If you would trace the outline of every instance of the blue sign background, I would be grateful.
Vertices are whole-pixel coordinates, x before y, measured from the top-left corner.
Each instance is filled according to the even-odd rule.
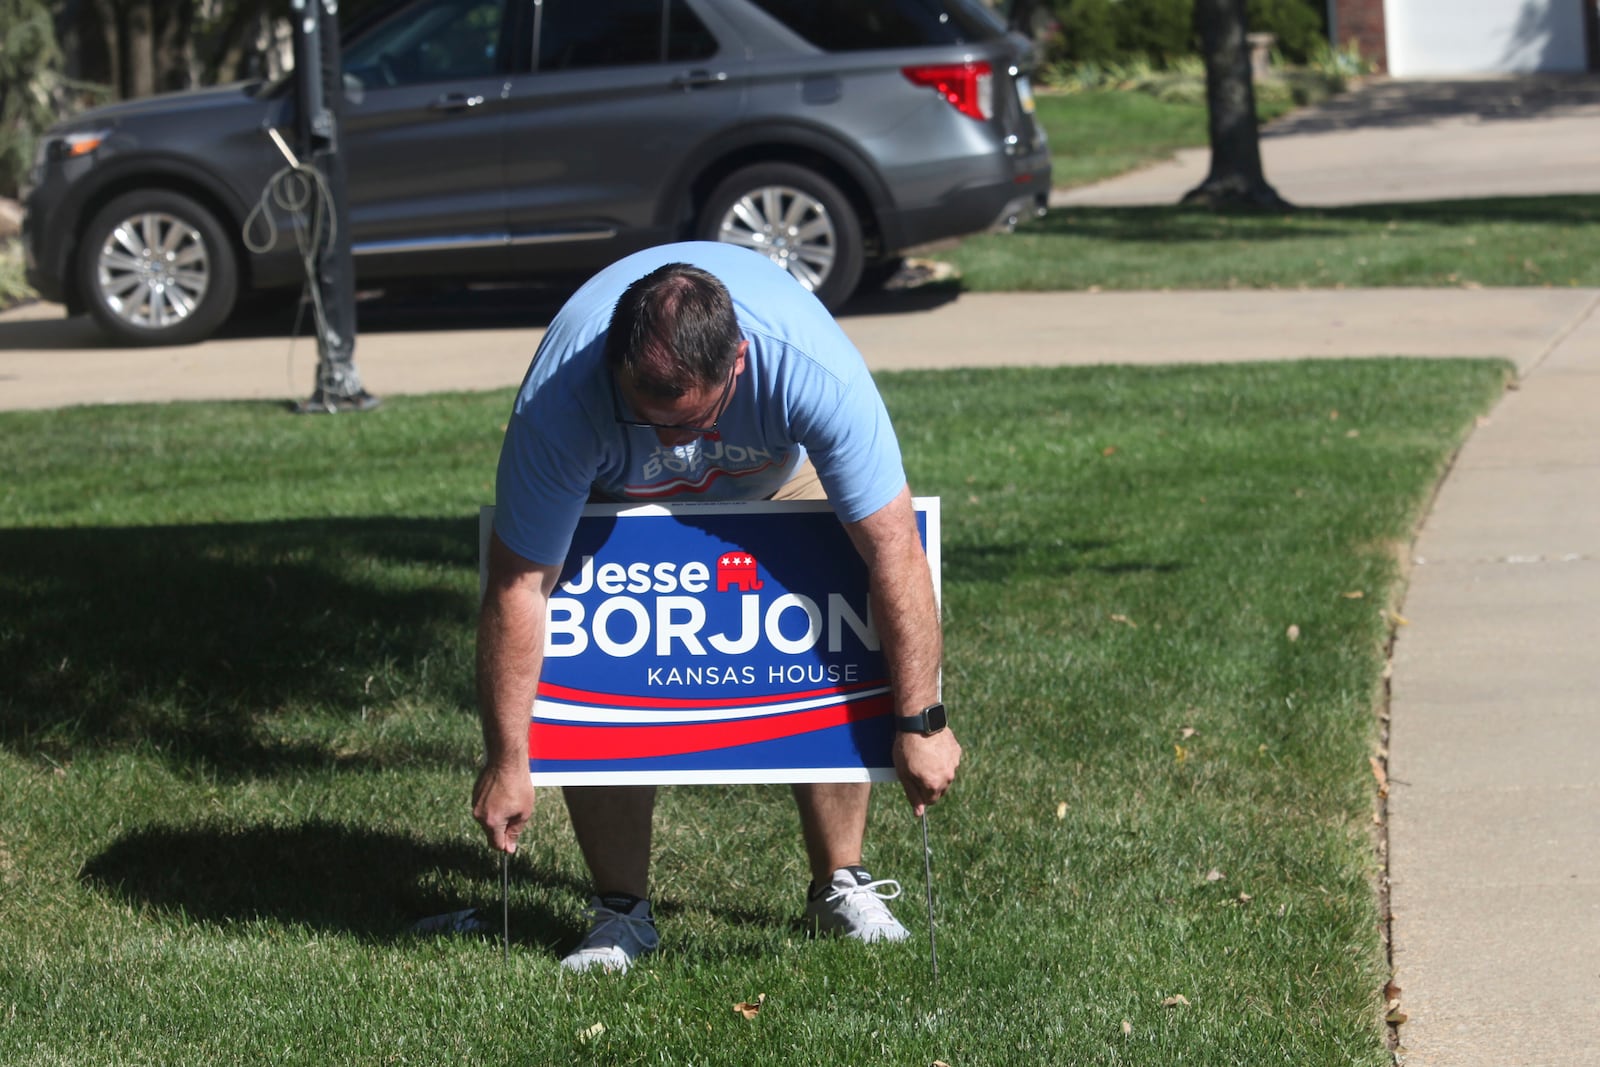
[[[826,502],[747,502],[633,506],[593,505],[586,508],[550,606],[543,671],[530,726],[530,772],[538,785],[892,780],[892,711],[886,669],[869,623],[867,569],[842,526]],[[938,499],[918,498],[918,525],[938,585]]]

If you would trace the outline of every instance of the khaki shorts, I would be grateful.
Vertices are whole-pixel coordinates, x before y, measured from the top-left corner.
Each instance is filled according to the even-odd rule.
[[[776,501],[817,500],[827,500],[827,494],[809,457],[797,468],[794,474],[770,499]]]

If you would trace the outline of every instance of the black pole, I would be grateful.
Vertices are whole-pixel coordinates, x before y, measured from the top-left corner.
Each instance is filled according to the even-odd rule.
[[[338,112],[343,96],[341,53],[336,0],[292,0],[295,55],[296,118],[295,129],[301,159],[310,167],[322,192],[312,196],[311,248],[306,256],[317,332],[318,362],[315,387],[311,397],[294,408],[298,413],[330,413],[372,410],[381,402],[364,389],[353,359],[356,335],[353,262],[346,199],[346,172],[338,144]]]

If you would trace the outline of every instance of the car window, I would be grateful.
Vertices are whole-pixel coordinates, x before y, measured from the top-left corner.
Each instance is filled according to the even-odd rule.
[[[750,0],[756,5],[814,46],[836,52],[988,41],[1003,34],[1003,27],[979,9],[960,0]]]
[[[682,0],[669,0],[669,26],[667,56],[668,62],[685,62],[709,58],[718,52],[718,42],[701,20]]]
[[[717,51],[717,42],[697,16],[680,0],[544,0],[539,6],[537,37],[538,69],[545,71],[660,63],[666,60],[685,61],[708,57]]]
[[[506,0],[421,0],[408,5],[343,48],[343,70],[369,87],[376,88],[489,76],[504,69],[500,52]]]

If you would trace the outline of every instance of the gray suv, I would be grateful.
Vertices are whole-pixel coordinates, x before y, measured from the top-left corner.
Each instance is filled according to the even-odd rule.
[[[348,218],[359,282],[579,278],[639,248],[688,237],[759,248],[835,309],[912,246],[1008,224],[1044,210],[1051,166],[1026,75],[1030,50],[976,0],[409,0],[345,32],[340,142],[348,171]],[[291,218],[275,205],[253,213],[284,159],[268,132],[292,127],[290,83],[282,80],[190,91],[98,108],[57,126],[43,138],[29,181],[24,235],[30,284],[72,313],[87,311],[111,334],[130,343],[183,343],[205,338],[227,318],[241,294],[296,290],[304,281]]]

